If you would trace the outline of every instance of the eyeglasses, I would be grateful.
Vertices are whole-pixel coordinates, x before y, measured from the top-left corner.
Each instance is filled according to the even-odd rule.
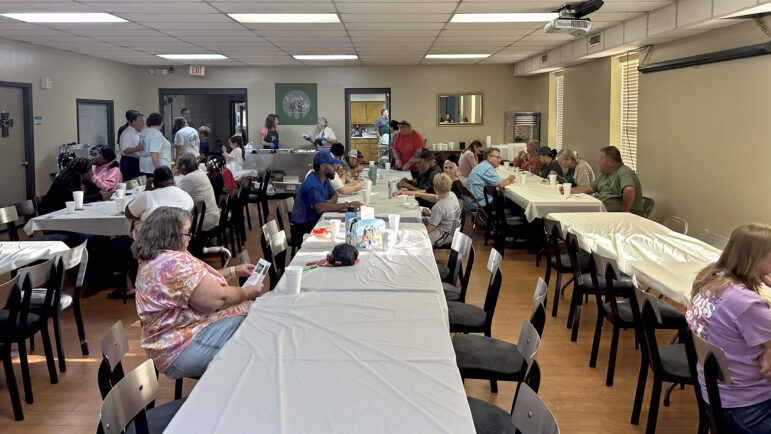
[[[192,232],[187,232],[189,233],[182,233],[182,236],[190,238],[194,235]]]

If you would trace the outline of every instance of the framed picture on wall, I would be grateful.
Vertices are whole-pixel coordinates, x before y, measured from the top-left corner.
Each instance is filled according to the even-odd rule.
[[[317,83],[275,83],[275,111],[279,116],[281,125],[315,125],[317,120]]]

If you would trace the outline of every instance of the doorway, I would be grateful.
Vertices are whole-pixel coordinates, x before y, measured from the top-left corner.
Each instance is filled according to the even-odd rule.
[[[4,112],[0,117],[6,121],[0,121],[0,127],[4,126],[7,128],[0,128],[0,146],[2,146],[4,157],[0,166],[0,182],[3,187],[0,191],[0,206],[8,206],[23,200],[34,198],[35,194],[35,171],[32,102],[32,85],[28,83],[21,83],[0,81],[0,112]]]
[[[211,151],[222,149],[222,145],[226,145],[229,138],[240,130],[244,138],[244,142],[248,144],[247,115],[247,88],[160,88],[159,93],[159,106],[164,119],[164,135],[173,143],[172,131],[175,118],[181,116],[181,110],[187,108],[190,112],[192,126],[197,129],[203,126],[209,127],[210,132],[209,139]]]
[[[365,161],[372,161],[379,162],[383,157],[388,158],[390,150],[389,144],[380,145],[375,127],[377,118],[381,116],[382,110],[388,110],[390,118],[391,100],[391,88],[345,88],[345,100],[346,150],[356,149],[361,153]]]

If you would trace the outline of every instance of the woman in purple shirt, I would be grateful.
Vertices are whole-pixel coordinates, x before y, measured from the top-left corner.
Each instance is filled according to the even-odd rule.
[[[726,247],[718,261],[701,270],[694,281],[691,302],[687,309],[686,317],[690,327],[702,338],[724,350],[732,384],[718,383],[725,419],[736,433],[771,433],[771,306],[759,293],[763,284],[771,288],[771,226],[764,224],[745,224],[734,230]],[[698,373],[704,399],[708,401],[702,366],[698,365]]]

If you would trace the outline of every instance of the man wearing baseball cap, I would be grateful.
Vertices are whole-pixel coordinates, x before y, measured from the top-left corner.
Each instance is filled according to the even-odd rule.
[[[291,220],[291,232],[292,244],[299,247],[302,243],[303,234],[311,232],[321,215],[326,212],[336,212],[343,211],[349,206],[360,207],[360,202],[344,203],[337,203],[338,195],[329,180],[335,176],[335,166],[341,164],[341,160],[334,158],[328,150],[315,152],[313,160],[313,172],[307,175],[296,195]]]

